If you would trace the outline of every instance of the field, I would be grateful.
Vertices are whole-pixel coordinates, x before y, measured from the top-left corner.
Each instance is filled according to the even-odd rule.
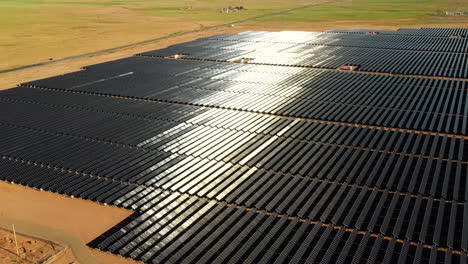
[[[453,24],[459,25],[467,21],[467,18],[459,18],[435,16],[437,10],[455,11],[463,8],[464,1],[420,0],[355,0],[351,1],[303,0],[294,1],[286,0],[231,1],[215,0],[163,0],[159,1],[141,0],[132,1],[116,0],[82,0],[78,1],[70,0],[61,1],[51,0],[2,0],[0,4],[0,71],[4,70],[97,51],[157,38],[247,19],[309,5],[315,5],[310,7],[240,23],[236,23],[235,27],[244,30],[250,29],[287,30],[308,30],[343,27],[361,27],[394,28],[408,26],[429,26]],[[239,12],[223,13],[218,11],[229,6],[242,6],[246,9]]]
[[[441,16],[437,16],[437,11],[448,11],[463,10],[468,11],[468,7],[466,7],[466,1],[419,0],[354,0],[345,2],[339,1],[325,4],[312,8],[308,8],[261,20],[266,22],[273,21],[300,22],[325,22],[330,21],[339,22],[345,20],[349,20],[365,22],[379,26],[404,26],[413,27],[417,25],[434,26],[443,23],[455,22],[449,18]]]
[[[72,0],[61,1],[41,0],[6,0],[0,2],[0,69],[7,69],[29,64],[100,50],[182,32],[195,30],[205,27],[222,24],[268,13],[281,11],[314,2],[301,0],[292,2],[283,0],[271,1],[265,0],[255,1],[255,4],[250,4],[246,1],[232,1],[212,0],[192,1],[172,0],[152,1],[147,0],[127,1],[103,0],[99,1],[91,0],[76,1]],[[231,6],[246,6],[246,11],[231,13],[220,13],[219,9]]]

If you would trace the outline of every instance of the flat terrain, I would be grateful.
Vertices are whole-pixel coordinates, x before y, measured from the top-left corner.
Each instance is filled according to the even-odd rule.
[[[0,229],[0,264],[19,263],[37,263],[42,261],[46,261],[53,258],[58,254],[64,249],[62,246],[36,239],[17,234],[16,235],[16,241],[18,244],[18,251],[20,256],[17,255],[15,237],[13,233],[5,231]]]
[[[2,202],[0,209],[0,227],[8,229],[11,229],[11,224],[15,224],[17,231],[26,234],[55,242],[70,247],[74,257],[69,254],[65,258],[78,258],[77,263],[106,263],[127,264],[136,263],[136,262],[85,247],[85,244],[96,238],[105,231],[132,214],[132,211],[122,209],[114,207],[105,206],[89,201],[78,199],[73,199],[60,195],[48,192],[42,192],[18,185],[13,185],[0,181],[0,199]],[[64,262],[61,257],[56,263],[70,263]]]
[[[468,21],[467,17],[448,17],[435,15],[437,11],[447,11],[463,10],[465,1],[419,0],[299,0],[295,1],[285,0],[232,1],[212,0],[163,0],[159,1],[145,0],[128,1],[122,0],[82,0],[78,1],[32,0],[2,0],[0,4],[0,70],[4,70],[87,53],[172,35],[224,24],[310,5],[314,6],[282,14],[240,23],[236,23],[235,27],[242,27],[243,31],[247,29],[290,30],[313,30],[338,27],[344,28],[373,27],[380,28],[413,26],[462,25]],[[223,13],[218,11],[229,6],[242,6],[246,9],[238,12]]]
[[[195,30],[211,26],[222,24],[314,3],[315,0],[300,0],[296,1],[278,0],[258,0],[254,2],[244,1],[204,0],[199,1],[165,0],[156,1],[148,0],[125,1],[117,0],[82,0],[78,1],[70,0],[61,1],[49,0],[2,0],[0,4],[0,69],[7,69],[29,64],[95,51],[183,32]],[[246,10],[238,12],[220,13],[219,9],[239,5],[246,6]]]
[[[403,27],[467,27],[468,17],[451,17],[436,15],[437,11],[450,11],[463,10],[466,1],[418,0],[356,0],[350,1],[300,0],[296,1],[284,0],[232,1],[210,0],[195,1],[165,0],[160,1],[146,0],[126,1],[96,0],[64,1],[38,0],[2,0],[0,4],[0,71],[102,50],[166,36],[175,36],[164,40],[103,53],[12,72],[0,74],[0,90],[12,87],[19,83],[79,70],[83,66],[127,57],[133,54],[161,48],[178,43],[216,34],[241,32],[248,30],[267,30],[272,31],[291,30],[320,31],[335,28],[347,29],[360,28],[369,28],[394,30]],[[72,259],[76,263],[93,263],[91,261],[122,264],[135,262],[83,246],[132,213],[129,211],[50,193],[0,182],[0,227],[9,228],[15,222],[18,229],[24,233],[66,245],[72,248],[65,250],[61,261]],[[318,5],[286,13],[238,23],[232,27],[228,26],[177,36],[173,35],[292,9],[313,4]],[[231,13],[219,13],[220,8],[243,5],[247,10]]]
[[[468,17],[458,17],[439,15],[447,11],[468,11],[468,7],[465,1],[427,0],[353,0],[351,1],[334,1],[319,6],[307,8],[282,14],[277,16],[260,19],[260,21],[270,22],[285,21],[289,23],[298,22],[302,23],[321,22],[327,22],[331,21],[336,22],[345,21],[353,21],[357,23],[367,22],[369,25],[382,26],[414,27],[420,25],[424,25],[428,27],[436,26],[440,24],[455,23],[462,21],[466,22]]]

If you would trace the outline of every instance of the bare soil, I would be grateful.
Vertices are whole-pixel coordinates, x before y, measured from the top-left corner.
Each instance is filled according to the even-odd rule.
[[[15,238],[14,233],[4,230],[0,230],[0,264],[17,263],[36,263],[45,262],[50,259],[54,259],[52,258],[65,248],[52,242],[48,242],[41,240],[21,235],[17,233]]]
[[[40,191],[18,185],[13,185],[0,180],[0,200],[2,204],[0,208],[0,227],[10,229],[14,223],[17,232],[57,243],[71,249],[71,254],[65,253],[53,263],[57,264],[74,262],[86,264],[93,263],[126,264],[134,264],[138,262],[89,248],[85,245],[133,213],[132,211],[114,207],[101,205],[94,202],[78,199],[74,199],[54,193]],[[68,256],[72,254],[72,261]]]

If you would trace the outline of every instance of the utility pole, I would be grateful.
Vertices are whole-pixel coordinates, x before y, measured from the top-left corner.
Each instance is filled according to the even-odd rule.
[[[12,224],[14,237],[16,248],[16,249],[17,256],[21,256],[19,254],[19,251],[17,239],[15,228],[15,226],[16,225]]]

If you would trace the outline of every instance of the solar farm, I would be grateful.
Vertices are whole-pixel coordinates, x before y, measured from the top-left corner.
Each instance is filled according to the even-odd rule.
[[[0,93],[0,180],[134,211],[132,215],[89,243],[89,247],[147,263],[468,263],[468,144],[464,141],[468,136],[468,28],[422,28],[393,30],[331,30],[324,32],[283,31],[279,32],[252,31],[211,36],[118,60],[87,66],[80,71],[26,83]]]

